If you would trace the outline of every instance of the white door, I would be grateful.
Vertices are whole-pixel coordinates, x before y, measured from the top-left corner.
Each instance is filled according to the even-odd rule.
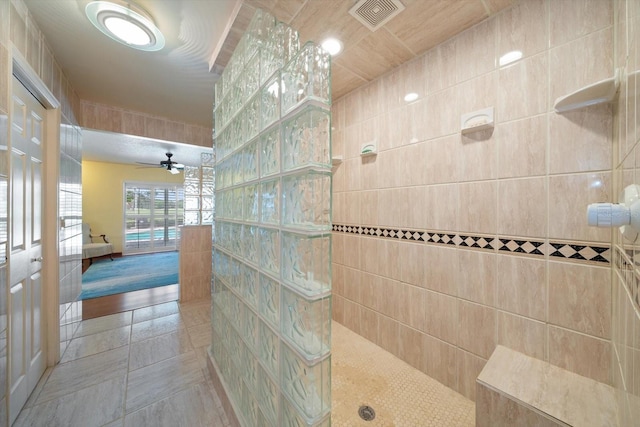
[[[11,136],[10,215],[11,220],[10,237],[10,255],[9,338],[9,412],[10,424],[14,421],[45,370],[45,358],[43,354],[42,277],[42,187],[43,165],[42,161],[45,109],[17,79],[13,76],[13,92],[10,115],[11,125]]]

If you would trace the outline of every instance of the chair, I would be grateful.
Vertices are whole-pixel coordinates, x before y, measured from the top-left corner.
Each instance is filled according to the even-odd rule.
[[[89,223],[83,223],[82,226],[83,243],[82,254],[82,259],[89,259],[89,265],[91,265],[93,258],[109,255],[111,260],[113,261],[112,252],[113,254],[113,246],[108,240],[105,234],[97,235],[95,236],[91,235],[91,229]],[[102,237],[102,240],[94,243],[93,239],[97,239]]]

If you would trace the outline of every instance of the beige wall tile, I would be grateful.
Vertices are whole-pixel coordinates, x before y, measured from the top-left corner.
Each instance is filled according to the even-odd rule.
[[[588,35],[550,50],[550,63],[549,72],[554,78],[550,80],[551,103],[559,97],[567,95],[583,87],[613,76],[613,70],[612,30],[608,28]],[[597,61],[592,60],[598,57]]]
[[[344,168],[345,178],[345,191],[357,191],[361,189],[360,174],[361,163],[361,159],[359,157],[355,158],[346,159],[340,166]]]
[[[433,48],[425,54],[425,60],[427,68],[430,71],[426,73],[426,88],[429,94],[452,86],[456,83],[456,43],[454,38]]]
[[[427,93],[426,80],[426,76],[431,70],[425,55],[424,55],[410,61],[410,62],[403,64],[400,68],[402,75],[402,79],[404,83],[404,89],[400,95],[402,96],[404,102],[404,96],[409,93],[416,93],[420,99],[424,98]]]
[[[397,356],[399,353],[399,323],[389,317],[381,315],[379,318],[378,335],[377,344],[384,349]]]
[[[165,130],[166,134],[165,139],[171,141],[181,142],[185,142],[185,125],[183,122],[167,121],[165,125]]]
[[[413,157],[415,163],[411,166],[414,167],[412,175],[416,178],[411,184],[416,185],[446,183],[456,182],[457,178],[457,165],[459,157],[459,152],[461,148],[460,137],[457,135],[452,135],[419,143],[413,146],[414,153]]]
[[[424,330],[425,314],[425,303],[424,298],[425,290],[408,284],[400,283],[400,287],[399,306],[397,319],[402,323],[416,330]]]
[[[560,176],[550,176],[549,181],[549,237],[557,239],[569,239],[606,242],[611,240],[611,230],[587,226],[585,207],[590,203],[596,203],[605,200],[611,200],[611,187],[610,172],[602,173],[581,174]]]
[[[399,331],[398,344],[398,357],[418,370],[422,367],[424,358],[429,357],[423,353],[422,338],[422,334],[418,331],[410,327],[400,324],[398,327]]]
[[[361,100],[361,105],[362,109],[361,116],[363,121],[369,121],[369,124],[374,124],[370,120],[381,114],[385,110],[385,106],[382,86],[382,82],[379,78],[359,89]]]
[[[345,264],[344,240],[347,234],[339,232],[333,232],[331,241],[332,259],[333,263],[341,264]]]
[[[603,104],[561,114],[550,114],[549,118],[550,150],[550,173],[564,173],[611,169],[612,158],[613,118],[611,105]]]
[[[408,226],[409,222],[409,207],[410,201],[408,197],[409,192],[407,188],[396,188],[392,189],[387,189],[379,191],[378,196],[378,206],[379,226],[395,228]]]
[[[496,24],[496,20],[487,20],[473,27],[456,37],[455,41],[456,45],[456,76],[457,82],[462,82],[489,72],[495,69],[496,60],[496,44],[495,40]]]
[[[540,115],[535,117],[498,124],[494,131],[493,137],[498,148],[498,177],[504,178],[543,175],[546,171],[547,124],[547,115]]]
[[[341,324],[345,325],[344,318],[344,298],[338,295],[332,295],[332,319]]]
[[[611,360],[611,345],[610,341],[603,340],[552,326],[549,326],[549,363],[579,374],[607,384],[611,382],[610,368]]]
[[[13,2],[11,2],[10,19],[10,38],[13,43],[20,53],[25,56],[26,52],[27,36],[27,29],[25,20],[16,8],[16,4]]]
[[[517,425],[543,427],[555,427],[559,426],[560,421],[546,417],[539,412],[534,411],[527,406],[515,400],[509,398],[493,389],[478,383],[476,389],[476,427],[511,426]]]
[[[458,113],[459,109],[459,86],[455,86],[430,94],[425,100],[427,103],[427,108],[430,113],[427,118],[427,132],[424,139],[432,139],[459,132],[459,117]]]
[[[498,96],[498,106],[495,111],[497,117],[501,122],[523,118],[547,112],[548,74],[548,54],[544,52],[506,67],[499,71]]]
[[[426,290],[424,294],[425,319],[424,320],[424,332],[443,341],[453,345],[457,345],[458,323],[458,303],[456,298],[440,293]]]
[[[124,111],[122,121],[123,131],[125,134],[136,135],[145,135],[145,118],[143,115]]]
[[[367,225],[376,226],[379,224],[378,209],[378,191],[374,190],[375,191],[365,191],[361,193],[360,216],[361,221],[362,225]]]
[[[426,186],[423,190],[426,203],[424,206],[420,207],[423,211],[424,224],[418,224],[418,228],[434,230],[456,230],[458,226],[457,220],[458,216],[457,212],[458,204],[458,187],[455,183],[442,185]]]
[[[344,320],[343,324],[348,328],[355,332],[355,333],[360,334],[361,330],[360,325],[361,325],[360,318],[361,306],[347,299],[344,299],[344,315],[343,313]]]
[[[360,215],[361,211],[361,192],[350,192],[348,193],[344,193],[343,207],[344,209],[344,222],[351,224],[362,224]]]
[[[457,346],[484,358],[488,359],[495,347],[496,343],[496,310],[492,308],[468,302],[462,300],[458,300],[458,314],[459,318],[458,339]]]
[[[412,135],[412,125],[411,121],[412,117],[409,113],[409,107],[404,104],[395,109],[391,109],[386,113],[382,115],[382,121],[379,126],[380,133],[379,144],[379,152],[408,144]],[[359,155],[361,147],[357,147]]]
[[[492,253],[464,249],[458,250],[459,273],[458,278],[458,291],[457,296],[463,299],[491,306],[495,306],[496,285],[497,277],[497,256]]]
[[[361,310],[361,335],[370,341],[375,343],[377,339],[378,335],[379,314],[372,310],[364,307]]]
[[[360,258],[361,245],[369,239],[365,237],[361,237],[353,235],[344,235],[344,265],[357,269],[360,268],[361,256]]]
[[[609,26],[613,25],[613,13],[612,6],[613,2],[608,1],[590,0],[581,1],[579,0],[569,0],[571,1],[554,2],[550,2],[550,45],[553,47],[567,42]]]
[[[360,89],[350,93],[343,98],[344,101],[345,121],[344,125],[347,127],[360,122],[363,120],[363,113],[361,101],[362,98]]]
[[[464,231],[472,233],[486,233],[491,234],[496,233],[497,227],[497,214],[496,210],[497,200],[497,182],[472,182],[458,185],[459,193],[458,220],[458,227],[460,231]]]
[[[498,331],[497,336],[497,344],[504,346],[538,359],[545,360],[547,352],[546,349],[546,327],[544,323],[523,317],[510,314],[502,311],[498,311],[497,318]]]
[[[497,261],[498,272],[496,306],[501,309],[524,316],[540,320],[546,321],[547,282],[546,277],[547,264],[544,260],[540,259],[498,254]]]
[[[344,273],[344,284],[343,293],[344,297],[350,300],[359,304],[362,302],[361,295],[361,272],[362,271],[346,267],[345,266]]]
[[[426,266],[424,252],[426,246],[422,243],[415,243],[403,242],[400,248],[400,278],[402,282],[423,287]]]
[[[378,168],[378,164],[376,157],[378,156],[362,157],[361,160],[361,188],[364,190],[372,190],[378,188],[378,175],[379,177]]]
[[[497,173],[497,153],[495,141],[492,137],[492,129],[480,132],[476,132],[460,136],[458,169],[457,175],[458,181],[471,181],[486,180],[495,178]]]
[[[544,0],[531,0],[524,2],[520,2],[513,7],[504,11],[497,17],[498,23],[498,57],[514,50],[520,50],[524,57],[529,57],[543,51],[547,46],[548,28],[547,30],[548,8],[548,3]]]
[[[556,262],[549,262],[549,322],[554,324],[599,337],[607,339],[611,338],[611,286],[610,269]]]
[[[475,401],[476,379],[482,370],[487,361],[488,360],[484,359],[460,349],[457,350],[457,365],[458,385],[456,390],[464,396]]]
[[[343,265],[332,262],[332,284],[331,282],[332,289],[332,295],[339,295],[343,298],[345,294],[344,287],[344,274],[345,268]]]
[[[505,235],[539,237],[546,235],[547,227],[547,200],[546,181],[544,177],[537,178],[510,180],[501,180],[498,184],[498,234]]]
[[[496,70],[473,78],[460,84],[460,93],[464,94],[460,99],[460,110],[459,115],[470,113],[484,108],[493,107],[497,105],[498,73]]]
[[[457,285],[459,268],[458,257],[458,251],[453,247],[448,247],[441,245],[425,245],[424,253],[426,266],[424,287],[428,289],[454,296],[457,294]]]
[[[97,129],[110,131],[111,132],[122,132],[122,111],[103,104],[96,104],[95,108],[96,118],[96,123]]]
[[[149,116],[145,116],[145,135],[150,136],[148,137],[154,138],[163,139],[165,134],[165,121],[161,118],[153,117]]]
[[[423,333],[422,337],[423,355],[423,366],[421,370],[431,377],[435,379],[450,388],[456,389],[457,385],[457,355],[458,351],[455,346],[446,343]]]

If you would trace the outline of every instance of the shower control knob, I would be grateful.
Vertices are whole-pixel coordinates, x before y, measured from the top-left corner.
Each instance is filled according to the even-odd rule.
[[[589,205],[587,209],[588,223],[590,226],[605,227],[617,227],[630,224],[630,208],[621,204],[605,203],[595,203]]]

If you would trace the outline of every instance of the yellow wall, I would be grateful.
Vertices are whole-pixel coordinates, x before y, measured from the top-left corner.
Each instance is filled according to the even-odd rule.
[[[115,252],[122,252],[123,234],[123,185],[125,181],[149,182],[158,183],[175,183],[181,185],[184,180],[183,173],[173,175],[162,169],[142,168],[132,165],[86,161],[82,161],[82,184],[83,188],[82,197],[83,221],[90,224],[93,234],[106,234],[113,245]]]

